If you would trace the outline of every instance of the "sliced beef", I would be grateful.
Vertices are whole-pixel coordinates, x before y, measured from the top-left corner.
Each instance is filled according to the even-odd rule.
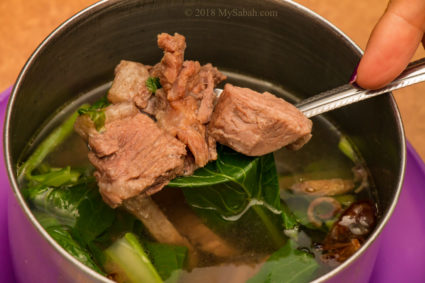
[[[210,64],[207,64],[201,68],[199,75],[199,83],[194,88],[195,93],[199,90],[200,103],[199,110],[198,108],[197,118],[200,123],[204,124],[209,122],[213,111],[216,98],[214,91],[214,86],[226,78],[226,77]]]
[[[167,98],[169,101],[173,101],[184,98],[186,96],[193,86],[194,81],[198,79],[199,74],[201,67],[198,61],[184,61],[182,68],[168,93],[167,94]]]
[[[151,96],[148,102],[146,107],[142,109],[141,110],[145,113],[152,116],[153,118],[159,112],[164,111],[166,110],[168,106],[167,95],[164,90],[163,88],[159,89],[155,92],[155,95]]]
[[[134,101],[138,107],[143,108],[147,106],[147,103],[152,93],[147,89],[146,81],[149,77],[148,67],[140,63],[130,61],[122,60],[115,69],[115,77],[111,87],[108,93],[108,100],[113,103],[130,102]]]
[[[184,50],[186,46],[185,38],[177,33],[173,36],[166,34],[160,34],[158,37],[158,46],[164,50],[164,56],[160,62],[151,69],[150,75],[154,77],[159,77],[162,87],[156,94],[149,99],[146,108],[141,110],[155,117],[159,126],[167,131],[171,135],[176,137],[187,146],[193,157],[186,160],[187,168],[186,173],[189,174],[198,167],[204,166],[211,160],[215,160],[217,155],[215,148],[215,141],[213,137],[207,135],[206,126],[211,117],[215,101],[214,86],[226,77],[210,64],[202,66],[197,61],[183,61]],[[196,162],[194,166],[189,164],[192,161]]]
[[[140,194],[149,195],[159,190],[167,184],[169,180],[180,175],[190,175],[196,169],[217,158],[215,139],[206,133],[206,126],[212,114],[215,97],[213,90],[216,84],[226,77],[210,64],[202,66],[197,61],[184,61],[185,38],[177,33],[173,36],[163,33],[158,36],[158,45],[165,52],[161,62],[152,67],[129,61],[121,61],[115,70],[115,77],[107,99],[114,104],[104,109],[106,118],[104,130],[99,133],[88,115],[80,116],[75,126],[76,131],[89,143],[89,160],[97,168],[95,173],[103,199],[112,207],[120,206],[122,201]],[[153,94],[146,88],[146,81],[150,76],[159,78],[162,87]]]
[[[184,56],[184,51],[186,47],[185,37],[177,33],[172,36],[166,33],[162,33],[158,35],[157,42],[159,47],[164,50],[164,55],[160,63],[154,66],[151,73],[154,77],[160,77],[160,82],[164,90],[168,92],[171,88],[181,70],[183,64]]]
[[[197,112],[198,104],[197,100],[191,96],[187,96],[182,99],[170,102],[166,110],[158,112],[156,116],[158,123],[158,125],[172,135],[177,137],[181,141],[188,146],[195,159],[195,162],[198,167],[204,166],[210,160],[209,148],[206,139],[206,134],[205,125],[201,124],[197,119],[196,112]]]
[[[311,137],[312,122],[307,118],[293,105],[267,92],[261,94],[247,88],[241,88],[226,84],[223,92],[217,102],[208,127],[209,134],[219,142],[232,148],[237,151],[250,156],[257,156],[266,154],[274,151],[282,147],[295,143],[298,148],[301,146],[300,141],[305,144]]]
[[[136,113],[128,112],[132,114],[110,121],[106,120],[104,132],[98,132],[89,129],[87,135],[90,149],[89,160],[97,168],[94,174],[97,179],[100,192],[104,200],[112,207],[119,206],[125,200],[140,194],[149,195],[163,188],[170,180],[183,173],[186,152],[185,145],[158,127],[154,121],[146,115],[136,111]],[[81,126],[86,119],[81,116],[75,127],[81,132],[84,127]],[[111,105],[107,111],[112,112],[123,105]]]
[[[105,124],[109,123],[116,120],[136,115],[139,112],[137,108],[133,103],[129,102],[115,104],[107,107],[103,110],[105,114]],[[92,120],[88,115],[80,115],[77,119],[74,125],[74,130],[87,142],[89,138],[91,136],[97,135],[98,133]]]

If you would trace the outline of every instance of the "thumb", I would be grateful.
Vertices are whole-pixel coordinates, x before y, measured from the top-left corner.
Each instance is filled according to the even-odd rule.
[[[356,83],[363,88],[374,89],[384,86],[393,80],[400,74],[410,61],[422,39],[425,28],[425,0],[395,0],[390,3],[386,11],[374,29],[368,43],[363,57],[358,66]]]

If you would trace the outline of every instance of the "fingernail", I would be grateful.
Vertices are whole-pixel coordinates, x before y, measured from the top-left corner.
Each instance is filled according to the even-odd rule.
[[[350,79],[349,83],[352,84],[356,82],[357,78],[357,73],[358,65],[357,65],[354,70],[350,78]]]

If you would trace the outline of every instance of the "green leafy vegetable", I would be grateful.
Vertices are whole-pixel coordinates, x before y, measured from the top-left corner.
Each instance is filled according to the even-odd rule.
[[[131,233],[127,233],[124,237],[118,240],[111,246],[105,250],[106,260],[104,267],[107,272],[114,274],[118,277],[120,282],[137,282],[152,283],[163,282],[160,276],[150,261],[143,248],[135,235]]]
[[[70,184],[71,178],[66,181],[67,185],[60,185],[59,187],[47,186],[49,185],[62,183],[65,178],[53,177],[57,172],[62,172],[65,176],[67,171],[72,172],[69,168],[59,169],[54,169],[50,168],[51,171],[32,179],[30,184],[32,185],[23,191],[25,196],[33,206],[37,207],[38,214],[46,216],[37,218],[46,230],[64,249],[83,263],[95,270],[101,273],[93,258],[97,260],[98,264],[102,262],[101,257],[103,254],[97,246],[93,244],[94,240],[101,235],[111,227],[115,218],[115,211],[108,206],[103,202],[99,193],[94,179],[89,177],[81,177]]]
[[[52,169],[51,168],[49,172],[43,174],[31,176],[31,180],[35,181],[41,185],[57,187],[67,184],[71,184],[77,182],[80,176],[80,172],[73,170],[71,170],[70,166],[68,166],[64,168]]]
[[[279,282],[289,283],[294,282],[299,283],[304,282],[308,282],[312,279],[313,273],[318,269],[318,264],[312,255],[306,252],[296,249],[296,246],[293,240],[288,240],[284,246],[274,253],[273,253],[257,274],[246,282],[248,283]]]
[[[37,219],[49,235],[63,248],[70,254],[78,260],[90,268],[103,275],[105,274],[97,265],[93,260],[88,250],[83,247],[76,241],[72,237],[69,231],[64,228],[55,218],[49,215],[45,214],[36,214]]]
[[[149,91],[155,94],[156,90],[162,87],[160,83],[160,79],[157,77],[149,77],[146,81],[146,85]]]
[[[152,263],[155,267],[162,279],[165,280],[169,279],[170,277],[174,277],[174,273],[175,273],[182,269],[185,263],[187,256],[188,248],[181,246],[175,246],[164,244],[148,242],[144,242],[144,246],[147,253]]]
[[[83,241],[87,243],[95,238],[112,225],[115,217],[115,212],[103,202],[97,188],[96,184],[92,178],[82,178],[77,184],[70,186],[63,186],[56,188],[46,186],[41,184],[30,187],[23,191],[25,195],[35,207],[44,212],[51,213],[57,217],[62,224],[67,225],[73,228],[73,232],[80,237]]]
[[[217,146],[218,157],[216,162],[210,163],[206,166],[196,171],[192,176],[179,178],[172,180],[169,184],[169,186],[182,188],[187,202],[193,207],[203,210],[211,210],[217,212],[225,221],[238,221],[251,207],[263,224],[271,238],[276,248],[282,246],[285,241],[282,231],[281,226],[275,224],[281,222],[281,213],[278,179],[273,155],[271,154],[260,157],[251,157],[245,156],[223,146]],[[276,218],[280,219],[276,222]],[[270,214],[273,215],[271,219]]]
[[[84,106],[79,108],[78,113],[80,115],[88,115],[93,122],[97,131],[103,131],[106,118],[106,117],[105,113],[103,109],[109,105],[110,105],[109,101],[107,100],[106,96],[100,99],[90,106]]]
[[[90,251],[96,262],[100,263],[102,267],[106,260],[104,250],[110,246],[116,241],[121,238],[130,231],[140,236],[141,234],[138,228],[142,225],[134,216],[121,209],[115,209],[115,218],[113,224],[109,227],[100,235],[93,241],[88,243],[87,247]]]
[[[39,166],[46,156],[50,153],[60,144],[72,133],[74,124],[78,116],[78,112],[79,111],[75,112],[60,125],[37,147],[33,153],[24,164],[18,168],[18,178],[21,179],[25,176],[30,180],[32,171]],[[84,105],[81,107],[85,107],[88,105]]]
[[[138,224],[143,225],[135,217],[124,210],[116,209],[115,212],[115,218],[111,226],[103,233],[96,238],[94,242],[100,246],[104,248],[109,246],[118,239],[124,236],[126,232],[132,231],[140,236],[142,233],[138,229]]]

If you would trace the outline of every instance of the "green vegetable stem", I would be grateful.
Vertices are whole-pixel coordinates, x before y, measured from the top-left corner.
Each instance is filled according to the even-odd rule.
[[[342,136],[339,141],[338,146],[339,150],[346,156],[354,163],[356,164],[359,162],[359,158],[355,150],[352,145],[347,138],[348,137]]]
[[[18,168],[18,178],[21,179],[24,177],[31,180],[31,174],[33,170],[39,166],[46,156],[50,153],[60,144],[72,133],[74,124],[78,116],[78,111],[76,111],[51,133],[36,149],[33,153],[24,164]]]
[[[143,249],[143,248],[135,235],[131,233],[127,233],[124,237],[118,240],[111,246],[105,250],[106,260],[104,267],[107,272],[114,274],[118,277],[120,282],[132,282],[136,283],[140,282],[149,283],[159,283],[163,281]]]

